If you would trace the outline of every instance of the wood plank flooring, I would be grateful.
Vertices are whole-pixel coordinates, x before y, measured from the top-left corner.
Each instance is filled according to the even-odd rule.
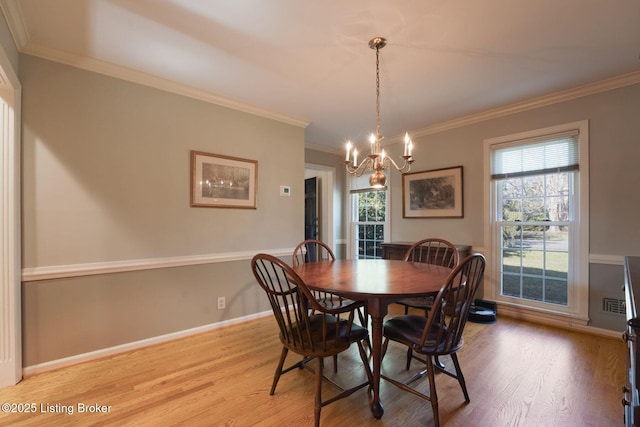
[[[281,348],[273,317],[261,319],[29,377],[17,385],[0,390],[0,401],[31,412],[14,413],[0,412],[0,426],[99,426],[103,425],[146,426],[308,426],[313,424],[313,375],[305,370],[296,370],[283,376],[273,397],[268,394]],[[436,375],[442,424],[448,426],[500,427],[505,426],[617,426],[623,424],[621,387],[625,378],[625,346],[622,341],[562,330],[500,317],[497,323],[488,325],[468,323],[465,333],[465,344],[459,355],[471,400],[467,405],[456,381],[444,375]],[[374,420],[369,409],[369,395],[365,389],[322,409],[322,426],[416,426],[434,424],[430,404],[383,381],[381,385],[381,399],[386,412],[381,420]],[[355,345],[339,358],[338,373],[334,375],[330,358],[324,367],[338,382],[346,385],[365,378]],[[399,345],[391,344],[383,363],[383,372],[392,376],[410,375],[404,370],[405,350]],[[335,389],[327,384],[323,393],[330,396]],[[429,388],[425,379],[418,386]],[[448,367],[452,365],[448,358],[443,358]]]

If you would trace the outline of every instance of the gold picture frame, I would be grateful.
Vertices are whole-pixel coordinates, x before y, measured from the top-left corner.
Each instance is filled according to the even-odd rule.
[[[235,208],[244,209],[257,209],[256,199],[257,195],[257,179],[258,161],[197,151],[191,151],[191,207]]]

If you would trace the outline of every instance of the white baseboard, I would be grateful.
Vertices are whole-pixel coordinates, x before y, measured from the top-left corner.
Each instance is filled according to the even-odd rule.
[[[152,345],[166,342],[213,330],[227,326],[242,323],[267,316],[272,315],[272,310],[267,311],[224,321],[206,325],[177,332],[146,339],[77,355],[25,367],[22,372],[24,377],[84,362],[106,357]]]
[[[609,338],[621,339],[622,331],[615,331],[589,326],[585,320],[581,319],[575,319],[568,316],[552,315],[554,314],[530,310],[519,307],[514,307],[507,305],[502,305],[498,302],[498,316],[504,315],[504,316],[526,321],[560,328]]]
[[[242,323],[271,315],[271,310],[250,315],[185,330],[112,347],[55,360],[26,367],[22,370],[24,377],[72,365],[118,354],[152,345],[166,342],[213,330],[227,326]],[[508,306],[498,305],[498,316],[505,316],[547,325],[609,338],[621,339],[621,332],[614,331],[593,327],[577,322],[572,322],[567,319],[562,320],[557,317],[551,317],[538,313],[528,313],[523,310],[515,310]]]

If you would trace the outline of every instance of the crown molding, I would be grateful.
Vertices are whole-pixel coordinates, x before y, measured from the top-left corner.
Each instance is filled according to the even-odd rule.
[[[0,8],[6,19],[12,36],[19,52],[93,72],[177,94],[243,112],[298,127],[305,128],[309,125],[309,121],[304,119],[296,118],[243,102],[155,76],[139,71],[98,60],[54,49],[47,48],[31,42],[18,0],[0,0]]]
[[[32,43],[21,11],[20,4],[17,0],[0,0],[0,9],[4,15],[17,48],[21,53],[42,58],[74,67],[147,86],[247,113],[298,127],[305,128],[309,125],[309,121],[292,117],[202,90],[132,69],[58,50],[48,48]]]
[[[97,73],[158,89],[210,103],[302,128],[308,127],[308,121],[292,117],[215,94],[146,73],[110,63],[32,44],[28,43],[21,51],[24,54],[34,56],[88,71]]]
[[[10,31],[19,51],[23,53],[86,70],[148,86],[273,120],[299,127],[306,128],[310,122],[299,118],[294,118],[259,107],[248,104],[145,73],[105,62],[47,48],[30,43],[29,35],[18,0],[0,0],[0,9],[6,18]],[[447,121],[415,130],[411,135],[418,137],[429,135],[493,119],[571,100],[586,96],[640,83],[640,71],[630,73],[558,92]],[[335,147],[310,143],[306,143],[305,148],[339,155],[342,151]],[[402,141],[402,135],[388,138],[387,145]]]
[[[336,147],[319,144],[312,143],[306,142],[305,145],[305,149],[329,153],[330,154],[343,155],[344,151]]]
[[[526,111],[568,101],[587,96],[615,89],[640,83],[640,71],[630,73],[581,86],[570,89],[530,99],[525,101],[504,106],[459,118],[448,121],[423,128],[412,133],[414,137],[429,135],[477,123]]]
[[[17,0],[0,0],[0,9],[5,17],[11,34],[18,50],[21,51],[30,38],[23,16],[20,4]]]

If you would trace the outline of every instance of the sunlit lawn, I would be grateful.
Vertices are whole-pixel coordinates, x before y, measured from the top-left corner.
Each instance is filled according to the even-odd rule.
[[[524,250],[520,259],[520,251],[505,251],[503,258],[503,281],[503,294],[532,300],[567,305],[567,284],[568,256],[567,252],[534,251]],[[520,281],[522,272],[522,288]]]

